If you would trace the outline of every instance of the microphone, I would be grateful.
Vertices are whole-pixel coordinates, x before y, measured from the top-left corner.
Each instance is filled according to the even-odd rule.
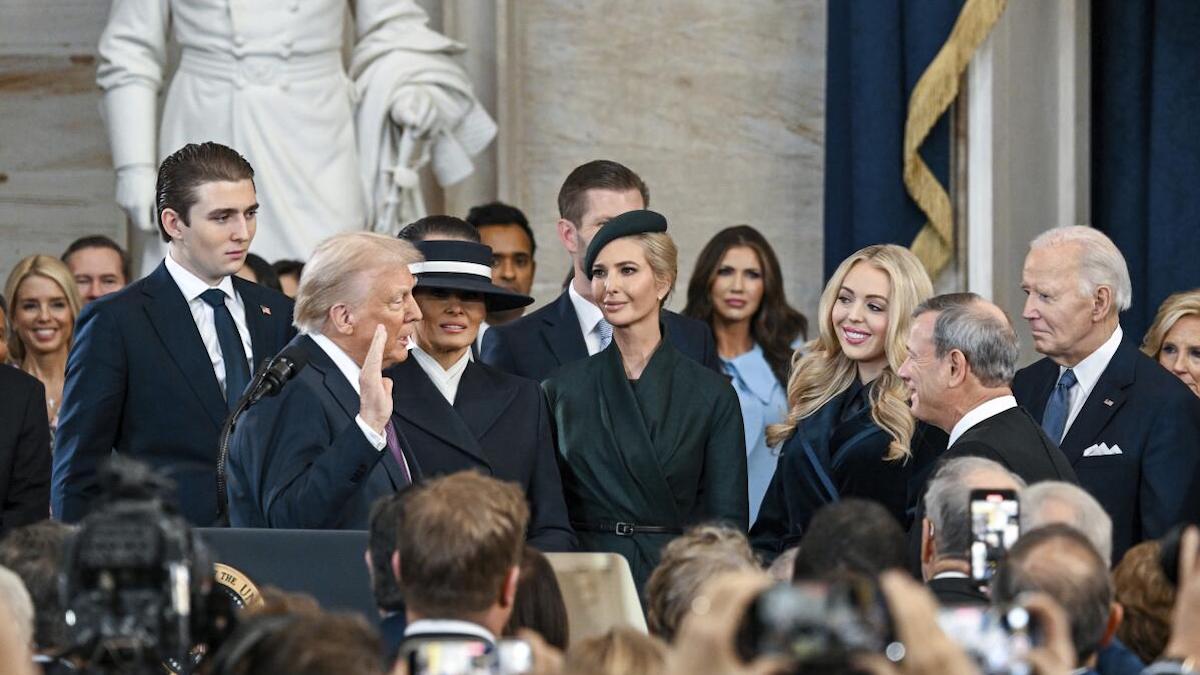
[[[263,398],[278,394],[286,383],[293,378],[307,365],[309,357],[305,351],[296,346],[289,346],[273,358],[265,369],[256,385],[252,388],[248,397],[246,409]]]

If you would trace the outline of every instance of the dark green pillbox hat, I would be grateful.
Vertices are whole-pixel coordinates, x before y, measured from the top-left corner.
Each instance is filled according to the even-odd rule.
[[[606,222],[594,236],[587,249],[583,267],[583,271],[590,280],[593,276],[592,269],[596,259],[603,248],[616,239],[641,234],[667,231],[667,222],[664,216],[651,210],[634,210],[619,215]]]

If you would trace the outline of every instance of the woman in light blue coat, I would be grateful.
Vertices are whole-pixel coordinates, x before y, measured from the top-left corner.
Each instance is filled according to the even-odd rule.
[[[786,387],[793,353],[804,340],[807,327],[806,317],[787,303],[779,262],[769,243],[758,231],[746,224],[723,229],[709,241],[699,255],[689,285],[684,314],[708,323],[712,329],[724,370],[731,379],[741,403],[747,454],[750,520],[753,524],[776,467],[779,455],[766,445],[766,427],[783,421],[788,409]]]

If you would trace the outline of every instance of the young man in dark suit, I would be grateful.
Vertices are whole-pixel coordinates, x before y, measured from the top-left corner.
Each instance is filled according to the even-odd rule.
[[[44,386],[37,378],[0,361],[0,419],[0,536],[16,528],[45,519],[48,514],[50,491],[50,434]],[[3,308],[0,302],[0,322],[3,322]]]
[[[83,518],[99,489],[95,481],[99,464],[115,450],[139,460],[176,482],[181,512],[192,524],[208,526],[218,518],[216,467],[219,432],[231,407],[238,400],[256,367],[278,352],[290,339],[292,302],[280,294],[231,276],[242,266],[256,230],[257,201],[251,165],[233,149],[212,142],[187,145],[166,158],[159,169],[156,191],[159,229],[170,250],[167,257],[147,278],[87,304],[77,320],[75,341],[69,357],[54,456],[52,506],[55,517],[70,522]]]
[[[1013,387],[1017,400],[1035,416],[1067,457],[1084,486],[1113,518],[1113,563],[1117,563],[1128,548],[1144,540],[1161,537],[1173,524],[1200,520],[1200,400],[1179,380],[1139,350],[1134,339],[1124,334],[1119,323],[1119,312],[1129,307],[1132,293],[1127,266],[1118,248],[1103,234],[1087,226],[1051,229],[1033,241],[1024,265],[1022,286],[1027,295],[1023,316],[1029,323],[1037,351],[1047,357],[1017,372]]]
[[[560,241],[572,260],[574,274],[566,290],[554,301],[529,315],[487,331],[481,349],[481,360],[504,371],[541,382],[562,365],[599,353],[611,339],[611,330],[591,295],[590,279],[581,266],[589,243],[598,230],[611,218],[629,211],[644,209],[649,205],[649,192],[641,177],[626,167],[610,160],[594,160],[574,169],[563,184],[558,197],[560,217],[557,226]],[[685,355],[719,372],[720,368],[713,336],[707,324],[664,310],[662,316],[666,337]]]
[[[378,234],[354,231],[323,240],[307,263],[296,297],[296,327],[302,332],[286,348],[305,364],[276,396],[266,398],[244,415],[231,441],[228,468],[231,524],[236,527],[319,529],[367,529],[371,504],[379,497],[408,488],[421,473],[393,416],[392,389],[408,385],[382,376],[382,369],[408,358],[408,344],[421,313],[412,295],[415,282],[407,267],[421,258],[409,242]]]

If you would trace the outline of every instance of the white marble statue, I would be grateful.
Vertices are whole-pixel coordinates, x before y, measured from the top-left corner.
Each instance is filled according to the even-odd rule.
[[[317,241],[337,232],[368,227],[388,232],[424,214],[415,171],[429,161],[440,184],[451,185],[474,171],[470,160],[495,136],[496,126],[473,95],[469,79],[452,57],[464,47],[428,28],[426,14],[411,0],[113,0],[109,20],[100,40],[98,77],[117,179],[116,201],[147,242],[142,271],[148,271],[164,254],[154,215],[156,166],[161,159],[188,142],[217,141],[239,150],[254,166],[260,210],[253,251],[270,261],[282,258],[306,259]],[[169,37],[182,47],[178,68],[167,91],[160,124],[156,124],[158,95],[166,77]],[[343,64],[343,30],[346,11],[352,11],[355,38],[349,72]]]

